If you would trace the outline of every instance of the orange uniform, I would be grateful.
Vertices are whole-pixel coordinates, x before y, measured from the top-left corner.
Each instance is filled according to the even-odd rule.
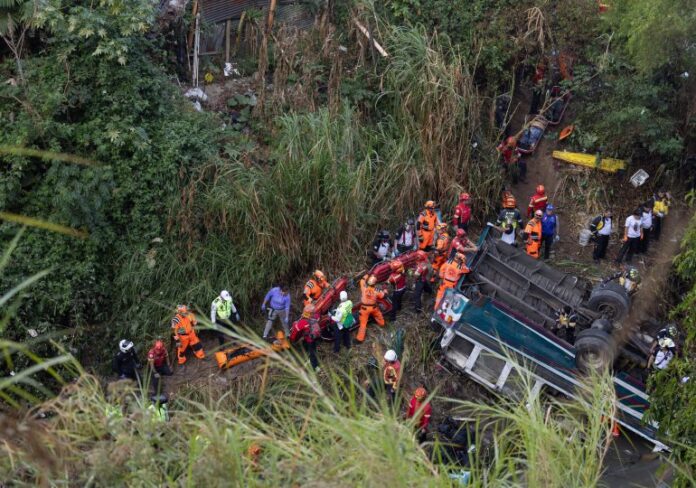
[[[450,242],[450,238],[447,232],[439,232],[437,238],[435,242],[435,253],[432,265],[432,267],[435,272],[432,277],[432,281],[434,281],[435,274],[439,273],[440,268],[447,260],[449,256]]]
[[[524,230],[526,238],[525,245],[526,243],[526,253],[533,258],[538,259],[540,255],[542,228],[541,220],[534,219],[530,220]]]
[[[321,297],[325,289],[329,287],[329,284],[326,279],[319,280],[315,276],[307,282],[304,288],[304,306],[310,305]]]
[[[469,269],[463,261],[455,260],[446,262],[440,269],[440,273],[439,273],[441,280],[437,293],[435,303],[435,308],[436,308],[444,295],[446,290],[450,288],[454,288],[462,276],[470,271]]]
[[[434,210],[430,209],[426,209],[419,214],[418,221],[418,229],[419,249],[429,251],[433,245],[435,229],[438,222],[438,217]]]
[[[385,292],[377,290],[374,285],[367,285],[367,275],[360,281],[361,299],[359,317],[359,329],[356,338],[357,342],[363,342],[365,339],[368,321],[370,317],[373,317],[376,323],[382,328],[385,324],[384,319],[377,303],[379,299],[385,298]]]
[[[184,364],[187,359],[185,353],[189,345],[195,356],[200,359],[204,359],[205,355],[199,339],[196,334],[194,327],[197,323],[194,313],[188,312],[184,313],[179,313],[172,319],[171,323],[172,333],[174,338],[177,343],[177,352],[178,364]]]

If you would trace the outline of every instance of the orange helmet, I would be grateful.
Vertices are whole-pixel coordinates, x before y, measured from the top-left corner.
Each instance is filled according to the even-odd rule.
[[[185,305],[180,304],[180,305],[177,306],[177,312],[181,314],[185,314],[188,313],[188,307]]]
[[[466,257],[465,254],[459,252],[455,254],[455,260],[457,261],[464,262],[466,261]]]
[[[467,234],[467,232],[463,229],[459,228],[456,233],[456,237],[457,237],[461,238],[466,236]]]
[[[466,192],[459,194],[459,201],[463,201],[470,200],[470,194]]]
[[[414,396],[417,400],[421,401],[426,398],[427,394],[427,393],[426,389],[422,387],[418,387],[414,392]]]
[[[419,261],[424,261],[428,260],[428,255],[425,251],[419,250],[417,252],[416,250],[416,255]]]
[[[283,340],[285,339],[285,335],[284,331],[280,330],[276,332],[276,339],[279,340]]]
[[[248,451],[248,455],[251,456],[258,456],[261,452],[261,447],[257,444],[253,443],[249,446]]]
[[[154,344],[154,349],[162,349],[164,348],[164,344],[162,340],[156,340]]]
[[[313,274],[315,278],[316,278],[321,281],[326,279],[324,273],[320,270],[316,269]]]
[[[503,207],[507,209],[514,209],[516,206],[516,200],[514,196],[510,193],[509,193],[504,196],[503,201]]]
[[[448,229],[448,224],[443,222],[437,225],[437,230],[443,231]]]
[[[367,281],[368,286],[372,286],[376,285],[377,281],[377,279],[374,275],[370,275]]]
[[[434,209],[435,207],[435,202],[431,200],[427,201],[426,200],[424,207],[427,209]]]
[[[541,184],[536,187],[536,192],[540,194],[544,194],[545,193],[545,189],[544,185],[541,185]]]
[[[402,272],[404,271],[404,267],[402,263],[399,261],[395,260],[390,262],[390,268],[394,271]]]
[[[315,309],[314,305],[310,304],[306,306],[305,306],[303,310],[302,316],[305,318],[309,318],[310,317],[314,314],[315,310]]]
[[[512,148],[516,147],[517,143],[517,141],[515,137],[513,136],[511,136],[506,139],[506,145],[511,148]]]

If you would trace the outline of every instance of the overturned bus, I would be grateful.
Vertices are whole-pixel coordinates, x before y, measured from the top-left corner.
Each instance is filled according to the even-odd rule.
[[[498,230],[489,224],[479,239],[479,250],[469,261],[471,271],[452,289],[448,290],[436,308],[432,320],[433,325],[443,331],[441,346],[444,357],[457,369],[491,390],[516,398],[519,394],[520,378],[516,364],[528,370],[534,380],[533,395],[545,391],[574,398],[582,384],[582,377],[592,370],[611,368],[617,399],[617,422],[626,429],[663,448],[657,437],[657,425],[643,422],[643,416],[649,406],[649,399],[640,376],[632,373],[636,366],[645,364],[649,348],[637,340],[617,341],[617,331],[630,309],[630,298],[622,286],[614,282],[604,283],[594,287],[587,281],[555,269],[500,240]],[[550,331],[555,326],[556,312],[566,306],[571,307],[578,317],[576,338],[572,345]]]

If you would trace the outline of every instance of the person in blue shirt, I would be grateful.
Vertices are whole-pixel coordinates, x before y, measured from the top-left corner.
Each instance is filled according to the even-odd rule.
[[[280,319],[286,336],[289,337],[289,316],[291,300],[287,286],[282,285],[271,288],[265,297],[261,308],[262,312],[267,314],[267,319],[263,335],[263,338],[267,340],[270,332],[276,319]]]
[[[552,245],[556,241],[560,240],[559,233],[559,221],[558,217],[555,213],[555,208],[553,204],[548,204],[547,206],[541,222],[542,226],[542,235],[543,259],[549,259]]]

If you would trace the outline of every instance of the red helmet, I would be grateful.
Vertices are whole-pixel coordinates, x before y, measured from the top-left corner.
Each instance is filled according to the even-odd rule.
[[[459,201],[465,201],[470,200],[470,194],[466,192],[459,194]]]
[[[161,340],[156,340],[154,344],[154,349],[163,349],[164,347],[163,341]]]
[[[467,233],[463,228],[462,230],[461,228],[457,230],[456,235],[456,236],[462,238],[460,237],[464,237],[468,234]]]
[[[302,316],[306,318],[310,317],[314,314],[315,310],[315,306],[311,304],[305,306],[303,310]]]
[[[426,398],[427,394],[427,392],[424,387],[420,387],[415,390],[414,395],[414,396],[417,400],[421,401]]]
[[[513,136],[511,136],[506,139],[506,145],[509,147],[516,147],[517,143],[517,141],[515,137]]]
[[[541,185],[541,184],[536,187],[536,192],[540,194],[544,194],[545,193],[545,189],[544,185]]]

